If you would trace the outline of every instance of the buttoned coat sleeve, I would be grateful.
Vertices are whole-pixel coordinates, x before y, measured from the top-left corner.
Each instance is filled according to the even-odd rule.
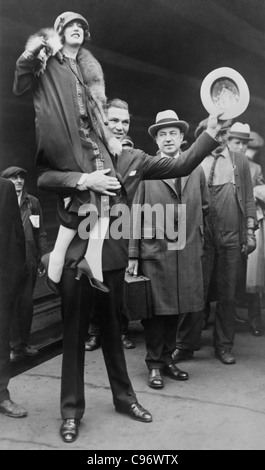
[[[40,173],[38,179],[38,187],[41,189],[63,195],[63,196],[67,196],[79,191],[77,187],[77,184],[83,174],[82,172],[66,171],[52,170],[48,168],[43,168]]]

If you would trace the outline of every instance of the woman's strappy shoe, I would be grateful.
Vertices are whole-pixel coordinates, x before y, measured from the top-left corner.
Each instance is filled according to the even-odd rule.
[[[50,255],[50,253],[46,253],[48,254],[44,254],[41,258],[41,262],[45,268],[47,275],[45,283],[48,288],[54,293],[57,295],[60,295],[60,285],[61,284],[57,283],[50,278],[49,278],[48,274],[48,270]]]

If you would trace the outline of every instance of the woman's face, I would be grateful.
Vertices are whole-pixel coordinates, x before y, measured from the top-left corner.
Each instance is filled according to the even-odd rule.
[[[84,30],[81,22],[75,20],[71,22],[65,27],[64,32],[65,44],[71,46],[81,46],[84,40]]]

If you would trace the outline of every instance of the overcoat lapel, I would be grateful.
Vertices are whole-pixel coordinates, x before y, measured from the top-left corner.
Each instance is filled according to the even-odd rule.
[[[187,175],[189,176],[181,177],[181,187],[182,193],[188,180],[190,176],[191,175]]]
[[[177,192],[175,186],[175,185],[172,179],[163,179],[162,181],[168,186],[177,194]]]

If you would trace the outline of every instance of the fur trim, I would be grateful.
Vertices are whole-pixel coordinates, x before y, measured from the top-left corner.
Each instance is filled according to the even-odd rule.
[[[37,75],[44,72],[46,68],[47,61],[49,57],[54,56],[62,49],[63,45],[61,41],[61,38],[57,32],[52,28],[43,28],[34,35],[30,36],[26,44],[26,49],[31,48],[32,43],[36,37],[42,36],[46,42],[47,46],[40,51],[37,57],[41,60],[40,68],[36,72]]]
[[[84,81],[94,98],[100,100],[104,105],[106,101],[105,90],[105,85],[103,73],[101,66],[97,60],[90,51],[82,47],[81,47],[78,54],[78,58]],[[32,43],[36,37],[43,37],[48,47],[43,48],[37,56],[41,62],[40,68],[38,69],[37,74],[43,73],[46,68],[46,64],[49,57],[57,55],[60,60],[60,55],[57,53],[62,50],[63,45],[61,41],[61,36],[52,28],[43,28],[35,34],[29,37],[25,47],[27,49],[31,49]]]
[[[103,72],[100,64],[90,51],[82,47],[81,47],[78,54],[78,59],[84,80],[84,82],[88,87],[94,99],[99,100],[105,105],[106,101],[105,90],[105,84]]]

